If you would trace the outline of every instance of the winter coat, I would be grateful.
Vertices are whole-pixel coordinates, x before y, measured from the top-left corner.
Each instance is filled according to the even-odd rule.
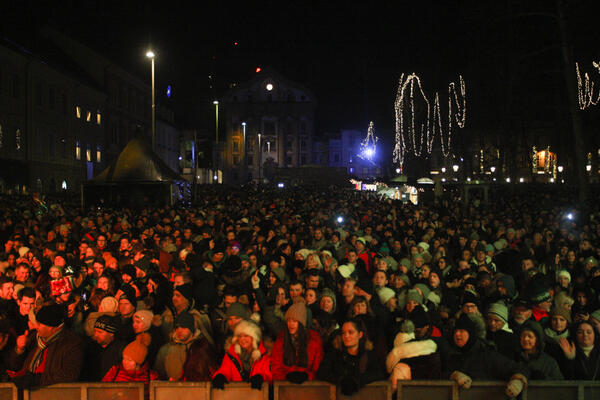
[[[45,386],[60,383],[66,383],[78,381],[80,375],[83,362],[84,348],[83,340],[77,335],[68,329],[64,328],[56,340],[50,343],[46,348],[42,363],[43,367],[43,372],[32,374],[26,370],[31,363],[37,348],[37,340],[30,340],[25,352],[21,355],[17,355],[14,349],[9,356],[8,367],[13,371],[19,371],[20,378],[12,380],[20,387],[30,387]]]
[[[516,375],[521,375],[527,377],[527,370],[516,362],[502,355],[479,339],[473,339],[473,345],[468,344],[464,346],[469,348],[459,348],[453,343],[442,341],[440,350],[442,359],[442,378],[447,380],[454,371],[459,371],[469,376],[474,380],[502,380],[506,381]]]
[[[502,329],[494,332],[487,330],[486,335],[486,341],[493,343],[497,351],[501,354],[509,358],[514,359],[516,354],[518,353],[517,349],[519,344],[518,343],[519,341],[515,334]]]
[[[120,340],[114,339],[109,345],[103,348],[93,340],[89,340],[86,346],[85,351],[84,363],[81,378],[84,381],[100,381],[113,366],[121,363],[123,350],[128,343]]]
[[[318,333],[313,330],[307,330],[307,352],[308,360],[307,367],[302,367],[295,365],[288,366],[284,362],[284,332],[281,332],[278,336],[273,346],[271,361],[271,369],[273,377],[273,380],[285,380],[288,373],[297,371],[306,372],[308,375],[308,380],[314,380],[324,355],[321,339]]]
[[[317,378],[339,386],[344,381],[349,379],[355,382],[359,388],[369,383],[384,379],[385,377],[381,363],[373,350],[373,346],[371,342],[367,340],[364,346],[356,356],[349,354],[344,347],[340,335],[332,340],[332,346],[326,353],[317,373]]]
[[[134,371],[127,371],[123,368],[121,364],[115,365],[111,368],[103,378],[101,382],[143,382],[147,383],[150,381],[158,380],[159,378],[158,373],[150,368],[148,363],[144,363],[140,368]]]
[[[574,359],[568,361],[568,376],[570,379],[591,380],[600,380],[600,346],[595,345],[590,354],[586,356],[582,349],[578,346],[576,346],[576,355]]]
[[[214,373],[213,377],[220,374],[224,375],[228,382],[239,382],[244,381],[241,373],[236,364],[243,368],[239,354],[236,352],[236,348],[240,348],[236,345],[231,345],[223,359],[220,368]],[[252,362],[248,379],[256,375],[261,375],[265,381],[272,382],[271,363],[271,357],[266,354],[266,349],[261,341],[258,346],[261,356]],[[235,363],[232,359],[236,360]]]
[[[515,359],[518,362],[529,370],[529,378],[533,380],[560,380],[564,379],[556,360],[544,352],[545,344],[545,338],[541,326],[533,321],[528,321],[522,324],[518,334],[520,338],[520,334],[525,330],[533,331],[537,339],[537,350],[532,354],[526,355],[520,348],[520,343],[519,346],[519,351]]]
[[[179,342],[172,332],[170,341],[161,347],[157,355],[154,368],[158,373],[161,379],[166,380],[178,380],[182,377],[184,365],[188,356],[188,352],[196,340],[206,340],[197,329],[192,339],[185,343]]]
[[[420,340],[416,340],[413,333],[408,334],[400,332],[396,337],[394,341],[394,347],[387,356],[386,361],[386,367],[394,388],[398,379],[404,380],[417,379],[441,379],[441,361],[439,353],[437,350],[437,345],[432,339]]]

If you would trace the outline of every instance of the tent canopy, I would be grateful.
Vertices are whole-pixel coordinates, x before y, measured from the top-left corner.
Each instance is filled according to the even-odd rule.
[[[157,155],[152,150],[148,140],[144,140],[139,138],[133,138],[127,145],[120,154],[115,162],[95,177],[91,182],[96,184],[126,182],[134,183],[151,182],[164,182],[183,181],[182,177],[174,171]]]

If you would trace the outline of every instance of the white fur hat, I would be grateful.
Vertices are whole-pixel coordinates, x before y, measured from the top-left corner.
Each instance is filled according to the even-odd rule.
[[[238,343],[238,338],[240,334],[244,334],[249,336],[253,339],[253,343],[252,360],[255,361],[261,357],[261,353],[258,347],[262,337],[262,333],[260,328],[257,324],[252,321],[248,320],[243,320],[237,324],[234,330],[234,336],[232,342],[233,345],[237,354],[241,354],[242,351],[240,346]]]

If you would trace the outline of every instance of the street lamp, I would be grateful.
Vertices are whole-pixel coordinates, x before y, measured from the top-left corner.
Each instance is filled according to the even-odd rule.
[[[494,173],[496,169],[496,167],[492,166],[490,169],[491,172]]]
[[[453,171],[456,172],[458,171],[459,167],[459,166],[455,164],[455,165],[452,166]]]
[[[216,142],[218,146],[219,141],[218,122],[218,118],[219,102],[216,100],[212,102],[215,106],[216,110]]]
[[[151,88],[152,92],[151,96],[152,100],[152,114],[151,116],[152,120],[151,124],[152,124],[151,128],[152,134],[152,150],[155,151],[155,134],[156,126],[155,113],[156,109],[155,98],[155,65],[154,61],[155,57],[155,53],[151,50],[147,50],[146,56],[151,59]]]
[[[246,122],[242,122],[243,136],[243,155],[242,168],[244,169],[246,166]]]
[[[258,133],[258,175],[259,185],[261,182],[261,166],[262,156],[261,139],[261,135],[262,134]]]

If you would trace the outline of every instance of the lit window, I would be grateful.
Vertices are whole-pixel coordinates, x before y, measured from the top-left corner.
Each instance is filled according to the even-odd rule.
[[[87,111],[86,116],[86,122],[91,122],[91,112],[89,111]]]
[[[96,154],[97,162],[100,163],[102,159],[102,155],[101,146],[97,146],[97,150]]]
[[[63,180],[61,186],[61,187],[63,190],[67,190],[67,184],[66,180]]]
[[[96,117],[97,125],[101,125],[101,114],[102,113],[98,112]]]
[[[21,148],[21,133],[20,129],[16,129],[15,135],[16,149],[19,151]]]
[[[79,141],[77,141],[76,144],[75,154],[76,156],[76,160],[81,160],[81,145]]]
[[[77,106],[76,107],[76,117],[77,119],[81,119],[81,107]]]
[[[86,153],[86,160],[87,162],[91,162],[92,161],[91,150],[89,143],[87,146]]]

